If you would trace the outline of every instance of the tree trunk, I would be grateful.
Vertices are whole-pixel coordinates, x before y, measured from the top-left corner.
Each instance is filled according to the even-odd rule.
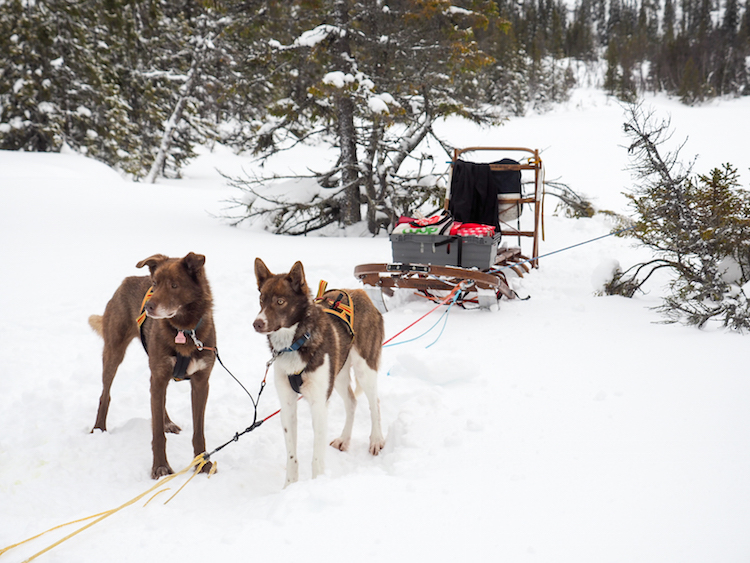
[[[188,99],[198,82],[200,75],[200,68],[207,49],[215,35],[211,33],[199,42],[193,54],[193,60],[185,82],[180,89],[180,97],[165,127],[159,149],[149,172],[144,181],[146,183],[155,183],[157,176],[162,172],[167,156],[172,145],[174,133],[183,116]]]
[[[341,154],[341,186],[345,192],[344,204],[342,210],[342,221],[345,226],[355,224],[361,220],[360,197],[360,181],[358,167],[356,131],[354,121],[355,105],[349,94],[342,89],[335,98],[337,127],[337,132]],[[346,32],[349,21],[349,9],[347,0],[337,0],[335,4],[335,19],[340,32],[334,44],[336,67],[346,74],[352,74],[352,61],[348,36]]]
[[[343,225],[351,225],[361,221],[360,198],[360,181],[358,170],[356,135],[354,125],[354,105],[352,99],[345,95],[340,95],[337,100],[338,135],[340,140],[341,160],[341,185],[345,190],[345,199],[343,209]]]
[[[149,172],[144,181],[146,183],[155,183],[157,176],[162,172],[167,156],[172,144],[174,131],[181,120],[183,115],[189,93],[192,89],[192,83],[189,89],[186,88],[177,103],[168,121],[167,121],[158,152]],[[185,85],[186,86],[193,81],[191,76],[188,80]],[[191,67],[191,75],[193,69]]]
[[[361,168],[367,206],[366,215],[369,233],[376,234],[380,231],[380,223],[377,218],[379,202],[375,185],[375,160],[382,136],[383,126],[376,120],[374,120],[370,135],[370,139]]]

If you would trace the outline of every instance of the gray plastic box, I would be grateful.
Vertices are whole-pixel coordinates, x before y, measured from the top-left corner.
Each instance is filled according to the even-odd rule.
[[[457,266],[467,268],[489,269],[494,263],[501,235],[480,237],[474,236],[463,237],[440,235],[406,234],[390,234],[394,262]]]

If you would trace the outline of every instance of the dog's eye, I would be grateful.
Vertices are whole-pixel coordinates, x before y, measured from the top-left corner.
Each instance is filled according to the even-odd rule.
[[[177,289],[179,287],[178,284],[173,282],[171,285],[172,290],[173,289]]]
[[[277,305],[281,306],[285,304],[285,300],[281,298],[280,298],[278,299],[277,300]]]

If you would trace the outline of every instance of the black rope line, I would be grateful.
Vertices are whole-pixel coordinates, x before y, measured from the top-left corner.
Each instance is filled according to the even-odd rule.
[[[213,349],[217,360],[222,367],[235,381],[243,389],[250,399],[254,408],[253,423],[241,432],[236,432],[232,438],[209,453],[204,453],[203,458],[206,462],[212,456],[230,444],[238,441],[241,436],[252,431],[263,424],[270,416],[258,421],[258,407],[261,396],[266,385],[266,378],[272,361],[268,362],[266,368],[266,372],[260,386],[256,399],[239,380],[225,365],[219,356],[218,349]]]

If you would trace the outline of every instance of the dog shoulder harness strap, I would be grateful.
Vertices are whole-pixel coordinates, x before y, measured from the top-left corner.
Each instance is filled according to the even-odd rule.
[[[296,341],[292,345],[277,352],[274,352],[274,356],[277,356],[283,353],[290,352],[298,351],[311,337],[310,333],[306,332]]]
[[[137,325],[141,328],[147,316],[145,309],[146,304],[152,296],[154,292],[154,288],[155,287],[151,286],[146,293],[142,301],[141,309],[141,313],[137,319]]]
[[[137,319],[137,323],[139,328],[140,337],[143,347],[148,355],[148,350],[147,346],[144,332],[143,325],[147,317],[145,309],[146,304],[152,296],[154,292],[153,286],[151,286],[146,293],[142,301],[141,309],[141,313]]]
[[[323,298],[326,292],[327,282],[322,279],[319,284],[318,293],[314,301],[320,304],[323,310],[328,314],[335,316],[344,322],[350,334],[354,336],[353,319],[354,313],[353,302],[350,295],[344,290],[338,290],[339,294],[335,300]],[[346,296],[348,303],[342,302],[344,296]]]

